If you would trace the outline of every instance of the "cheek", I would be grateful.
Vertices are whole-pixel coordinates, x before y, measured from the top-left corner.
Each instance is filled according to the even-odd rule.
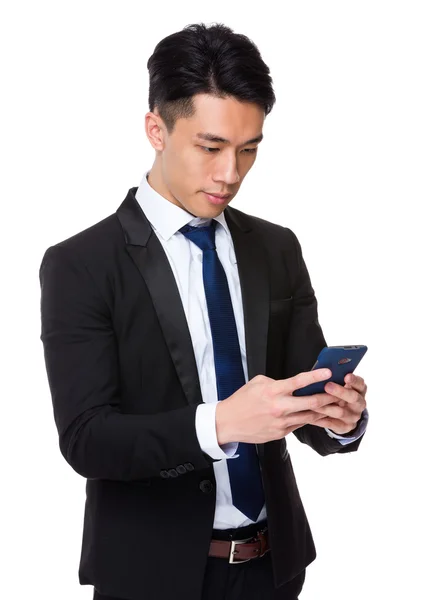
[[[206,162],[203,158],[201,153],[196,151],[196,148],[190,147],[182,147],[179,151],[174,153],[173,162],[175,168],[184,179],[190,178],[200,173]]]
[[[188,202],[198,202],[205,199],[199,191],[203,189],[207,189],[209,183],[208,171],[199,159],[192,156],[182,157],[180,156],[172,171],[173,188],[180,198],[184,198]]]
[[[187,153],[184,157],[181,175],[182,179],[187,183],[189,187],[197,189],[205,188],[208,184],[212,169],[212,162],[207,160],[201,153],[194,151]]]
[[[167,177],[172,180],[172,184],[178,188],[182,189],[190,185],[191,180],[193,185],[196,174],[199,168],[196,162],[196,154],[195,156],[186,148],[173,147],[170,151],[166,152],[166,156],[163,155],[163,170]]]

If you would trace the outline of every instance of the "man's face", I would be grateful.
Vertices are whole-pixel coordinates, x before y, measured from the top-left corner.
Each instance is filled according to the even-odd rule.
[[[151,185],[162,195],[170,201],[198,217],[213,218],[222,212],[237,193],[246,175],[255,162],[258,142],[247,142],[261,136],[265,116],[263,109],[253,103],[242,103],[231,97],[224,99],[216,98],[206,94],[197,94],[193,99],[196,111],[194,116],[188,119],[182,118],[177,120],[173,133],[169,136],[163,122],[159,121],[162,127],[162,149],[158,151],[154,174],[150,179]],[[205,194],[231,194],[226,200],[216,204]],[[230,141],[224,142],[201,139],[201,134],[212,134]]]

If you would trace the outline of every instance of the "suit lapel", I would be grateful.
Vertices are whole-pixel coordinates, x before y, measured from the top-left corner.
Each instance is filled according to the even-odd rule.
[[[142,276],[148,289],[169,350],[188,403],[196,405],[202,402],[202,398],[196,362],[188,326],[178,288],[165,252],[140,206],[135,198],[136,187],[130,189],[125,199],[116,212],[124,233],[127,250]],[[258,374],[265,374],[269,308],[269,284],[267,263],[262,244],[257,233],[250,225],[249,219],[240,211],[227,207],[225,211],[225,217],[232,236],[238,267],[242,295],[249,380]]]
[[[249,219],[240,211],[227,207],[225,211],[225,217],[231,233],[237,262],[241,289],[243,309],[248,371],[248,380],[259,374],[266,374],[266,356],[269,313],[269,277],[267,260],[263,245],[259,235],[250,225]]]

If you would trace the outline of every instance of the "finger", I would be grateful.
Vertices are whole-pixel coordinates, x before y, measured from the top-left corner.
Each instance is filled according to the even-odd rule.
[[[317,413],[313,411],[309,411],[303,410],[305,411],[300,411],[295,413],[291,413],[287,420],[286,426],[287,428],[296,425],[302,425],[311,423],[315,423],[322,419],[326,419],[326,416]]]
[[[349,403],[355,403],[359,401],[362,397],[360,393],[356,390],[352,388],[351,389],[333,382],[328,382],[324,387],[325,392]]]
[[[350,373],[345,376],[344,381],[349,384],[360,393],[363,395],[366,393],[367,387],[363,378],[357,375],[352,374],[354,373]]]
[[[312,424],[317,427],[318,427],[331,429],[340,435],[342,435],[354,429],[357,423],[353,422],[354,423],[346,423],[340,420],[327,417],[317,421]]]
[[[322,368],[300,373],[290,378],[276,381],[274,385],[275,393],[279,393],[290,394],[296,390],[305,387],[310,384],[313,383],[326,380],[330,378],[332,374],[330,369]]]
[[[358,405],[347,405],[344,407],[342,407],[337,404],[329,404],[315,409],[315,412],[333,418],[348,422],[351,421],[358,421],[363,409]]]
[[[327,404],[333,403],[333,398],[331,395],[323,393],[319,393],[306,396],[297,397],[288,395],[277,400],[284,403],[283,415],[285,416],[303,411],[315,411],[319,408]]]
[[[361,406],[362,410],[366,407],[366,402],[365,398],[361,395],[361,399],[358,403],[354,404],[349,404],[344,400],[334,398],[335,402],[332,403],[335,404],[341,407],[343,407],[347,405],[350,406],[357,406],[357,405]]]

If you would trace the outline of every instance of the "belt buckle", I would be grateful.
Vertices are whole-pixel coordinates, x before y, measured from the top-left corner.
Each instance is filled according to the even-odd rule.
[[[235,564],[247,562],[252,559],[251,558],[243,560],[234,560],[234,558],[235,548],[236,544],[240,544],[245,543],[255,538],[253,536],[243,540],[231,540],[230,556],[229,561],[230,564]]]

